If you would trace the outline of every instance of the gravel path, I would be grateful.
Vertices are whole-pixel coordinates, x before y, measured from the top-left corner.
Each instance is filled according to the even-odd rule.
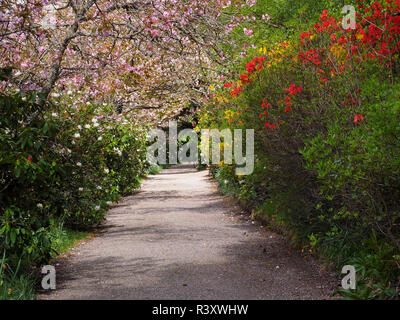
[[[240,216],[238,209],[219,195],[214,182],[208,177],[208,171],[198,171],[190,167],[181,165],[166,170],[145,180],[140,192],[124,199],[110,210],[100,236],[81,245],[68,257],[59,260],[57,264],[57,290],[39,295],[39,299],[327,299],[335,280],[332,274],[322,271],[318,265],[287,246],[281,237],[268,231],[257,222],[248,221],[248,216]]]

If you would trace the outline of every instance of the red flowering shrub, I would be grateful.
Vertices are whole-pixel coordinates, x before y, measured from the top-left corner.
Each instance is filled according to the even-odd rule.
[[[385,0],[372,2],[359,0],[357,11],[357,22],[355,30],[343,30],[341,20],[333,16],[330,11],[324,10],[310,30],[304,30],[281,47],[288,49],[277,55],[266,50],[265,56],[245,61],[242,66],[246,71],[237,76],[241,82],[240,89],[231,94],[236,98],[226,103],[217,104],[216,112],[224,107],[241,111],[242,128],[255,129],[257,162],[255,172],[238,184],[237,194],[273,221],[278,221],[306,241],[312,237],[314,246],[325,252],[351,237],[349,248],[355,252],[360,251],[361,244],[377,235],[377,242],[390,246],[390,255],[385,257],[388,265],[392,266],[390,273],[383,266],[387,276],[382,282],[389,290],[385,293],[374,287],[366,289],[361,279],[359,288],[364,288],[367,296],[387,297],[389,292],[394,295],[388,279],[394,280],[400,273],[393,256],[400,254],[400,141],[400,101],[399,97],[400,1]],[[337,248],[338,268],[353,260],[350,251],[343,253]],[[232,178],[232,186],[239,182],[236,178]],[[365,283],[379,280],[368,278]],[[221,122],[223,128],[227,123]]]

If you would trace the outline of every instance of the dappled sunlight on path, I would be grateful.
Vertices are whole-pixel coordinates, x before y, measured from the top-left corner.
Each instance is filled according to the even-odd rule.
[[[327,298],[332,278],[317,271],[317,267],[287,247],[279,236],[264,230],[257,222],[253,224],[239,216],[237,208],[229,204],[219,194],[207,171],[197,171],[191,166],[176,166],[146,180],[140,192],[124,199],[110,210],[100,236],[83,245],[70,257],[61,261],[57,271],[58,287],[54,293],[41,295],[41,299],[316,299]]]

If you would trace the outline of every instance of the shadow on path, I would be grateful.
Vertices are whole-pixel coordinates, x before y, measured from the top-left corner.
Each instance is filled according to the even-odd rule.
[[[208,177],[208,171],[197,171],[191,166],[176,166],[146,180],[140,192],[124,199],[110,210],[106,222],[100,230],[100,236],[79,247],[70,257],[60,260],[57,268],[57,290],[40,295],[40,299],[326,299],[335,281],[332,275],[320,270],[318,266],[287,247],[281,237],[265,230],[262,226],[239,218],[234,208],[226,204]]]

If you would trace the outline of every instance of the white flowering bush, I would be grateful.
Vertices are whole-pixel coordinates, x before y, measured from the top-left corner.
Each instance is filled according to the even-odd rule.
[[[52,106],[50,113],[35,103],[36,95],[19,93],[14,96],[0,95],[0,232],[0,252],[5,252],[10,264],[15,263],[21,258],[29,262],[44,262],[50,257],[51,243],[47,232],[55,222],[60,222],[76,229],[81,229],[101,222],[108,207],[123,195],[132,191],[140,186],[140,180],[147,172],[145,131],[114,114],[109,107],[86,104],[72,110],[62,105]]]

